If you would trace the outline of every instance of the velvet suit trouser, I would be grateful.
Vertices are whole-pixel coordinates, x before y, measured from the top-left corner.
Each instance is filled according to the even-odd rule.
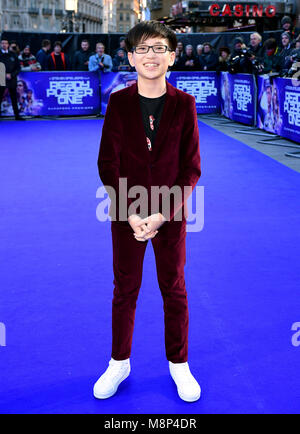
[[[159,228],[156,236],[151,239],[154,250],[158,282],[163,301],[165,333],[165,347],[167,360],[176,363],[186,362],[188,358],[188,330],[189,320],[187,296],[185,283],[184,268],[186,261],[186,222],[185,218],[181,221],[167,221]],[[143,262],[148,241],[137,241],[133,234],[133,230],[128,222],[121,222],[111,221],[113,252],[113,258],[114,286],[112,306],[112,357],[116,360],[122,360],[130,358],[135,316],[136,304],[142,280]]]

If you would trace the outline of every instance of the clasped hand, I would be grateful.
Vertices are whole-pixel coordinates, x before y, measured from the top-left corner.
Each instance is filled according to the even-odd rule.
[[[143,219],[137,215],[132,215],[127,219],[132,228],[134,232],[133,234],[137,241],[146,241],[149,239],[154,238],[157,233],[159,228],[166,220],[166,219],[161,213],[151,214],[148,218]]]

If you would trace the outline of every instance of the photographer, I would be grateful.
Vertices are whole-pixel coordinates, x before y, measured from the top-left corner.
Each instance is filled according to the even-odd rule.
[[[233,74],[240,73],[247,73],[249,74],[261,72],[262,68],[259,67],[259,63],[256,61],[255,57],[248,48],[247,49],[242,38],[239,37],[234,40],[234,48],[232,53],[228,61],[228,71]]]
[[[286,63],[285,65],[286,71],[284,76],[288,78],[296,78],[300,79],[300,47],[295,49],[294,49],[291,54],[292,55],[287,58],[286,59]]]

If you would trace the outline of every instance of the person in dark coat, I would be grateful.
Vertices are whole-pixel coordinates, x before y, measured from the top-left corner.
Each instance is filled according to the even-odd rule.
[[[264,64],[263,74],[274,73],[280,72],[281,64],[281,59],[277,42],[274,38],[270,38],[266,40],[264,45],[265,49]]]
[[[182,55],[177,64],[177,66],[178,70],[185,71],[195,71],[200,70],[200,66],[198,58],[194,53],[193,45],[189,44],[185,46],[185,54]]]
[[[216,71],[219,62],[217,53],[214,50],[212,46],[209,42],[207,42],[203,44],[203,51],[201,55],[198,58],[201,70],[208,71]]]
[[[112,71],[116,72],[123,71],[132,71],[133,69],[130,65],[127,55],[126,51],[124,50],[125,49],[119,48],[117,52],[117,54],[113,59],[113,64]]]
[[[237,37],[233,43],[233,50],[228,60],[228,69],[230,73],[253,73],[253,66],[251,61],[249,57],[245,52],[246,46],[242,37]]]
[[[9,43],[7,39],[2,39],[0,49],[0,63],[3,63],[5,66],[5,86],[0,86],[0,115],[1,113],[1,104],[4,93],[6,88],[8,89],[10,95],[14,113],[16,120],[25,120],[20,116],[19,112],[17,96],[17,77],[21,69],[17,54],[9,50]]]
[[[264,47],[262,41],[262,37],[259,33],[255,32],[250,35],[250,44],[248,48],[249,50],[255,57],[260,63],[262,63],[264,58]]]
[[[49,55],[48,60],[48,69],[51,71],[68,71],[72,68],[70,68],[70,63],[68,57],[65,53],[62,52],[62,44],[60,41],[56,41],[54,45],[54,51]]]
[[[42,41],[42,48],[37,52],[36,57],[37,63],[38,61],[42,68],[42,71],[46,71],[48,68],[48,59],[51,48],[51,41],[46,39]]]
[[[287,32],[291,34],[291,38],[292,40],[297,38],[298,37],[300,33],[300,29],[293,26],[293,22],[290,16],[284,16],[281,21],[281,24],[283,32]]]
[[[291,35],[289,32],[286,32],[282,33],[281,38],[282,49],[279,54],[281,59],[281,69],[282,75],[286,74],[289,68],[289,60],[294,48],[293,49]]]
[[[118,55],[118,51],[121,49],[125,52],[126,52],[125,39],[124,35],[123,37],[122,35],[119,39],[119,47],[113,51],[112,56],[112,58],[116,57]]]
[[[76,71],[88,71],[89,69],[89,61],[90,57],[94,54],[90,49],[90,45],[88,40],[83,40],[81,43],[81,49],[78,51],[76,51],[73,60],[73,70]]]
[[[227,47],[220,47],[219,52],[219,59],[218,64],[216,70],[218,72],[224,71],[228,71],[228,63],[227,63],[231,53],[229,48]]]

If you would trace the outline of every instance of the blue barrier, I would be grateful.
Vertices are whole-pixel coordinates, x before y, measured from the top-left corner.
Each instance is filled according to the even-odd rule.
[[[270,79],[268,75],[256,77],[250,74],[235,74],[200,71],[185,72],[179,71],[171,71],[166,74],[167,79],[173,86],[195,96],[197,114],[213,113],[221,113],[226,117],[243,124],[252,125],[294,141],[300,143],[300,81],[287,78],[276,78]],[[34,72],[20,73],[18,83],[18,97],[21,115],[41,116],[82,115],[105,114],[110,93],[130,85],[137,80],[137,72],[124,72],[99,73],[93,72]],[[2,102],[2,116],[13,116],[13,112],[8,91]]]

